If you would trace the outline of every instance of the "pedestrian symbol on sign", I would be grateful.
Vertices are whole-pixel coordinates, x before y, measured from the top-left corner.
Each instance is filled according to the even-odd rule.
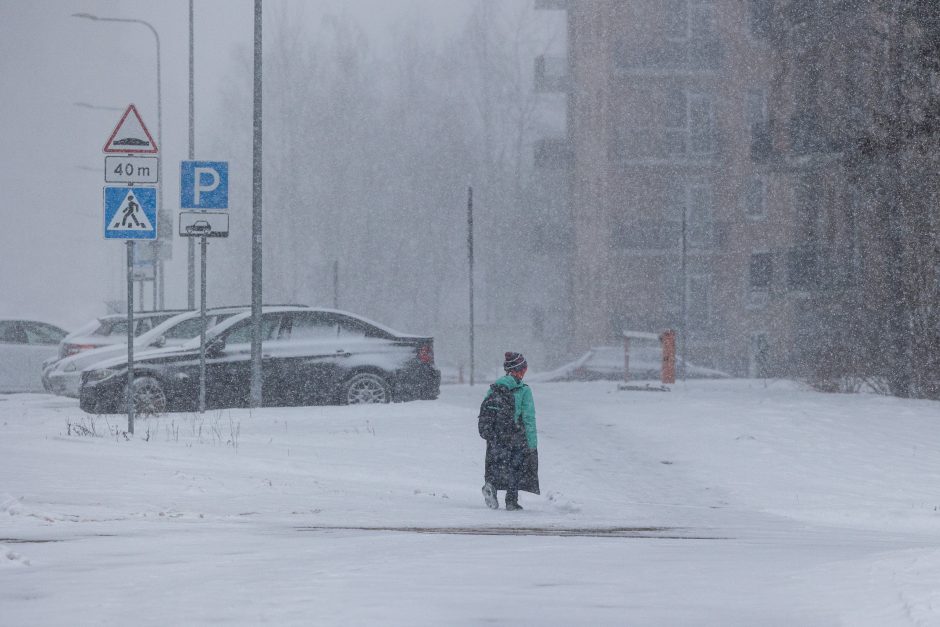
[[[153,227],[137,201],[133,192],[130,192],[121,205],[108,226],[108,230],[131,230],[152,231]]]
[[[104,187],[104,234],[106,239],[140,239],[153,240],[157,238],[156,227],[158,221],[157,210],[157,189],[149,187],[115,187]]]

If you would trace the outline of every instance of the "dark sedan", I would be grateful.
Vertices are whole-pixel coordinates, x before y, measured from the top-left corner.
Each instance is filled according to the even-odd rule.
[[[441,374],[434,364],[433,338],[402,334],[352,314],[340,311],[299,307],[267,307],[262,312],[262,383],[264,405],[294,406],[316,404],[345,404],[437,399]],[[171,411],[192,411],[197,408],[199,391],[199,339],[179,347],[146,351],[134,357],[134,388],[137,410],[145,415]],[[250,396],[252,329],[250,311],[228,319],[208,332],[206,347],[206,403],[209,408],[248,407]],[[83,372],[80,405],[83,410],[93,413],[115,413],[123,411],[127,374],[127,358],[116,358],[96,364]]]

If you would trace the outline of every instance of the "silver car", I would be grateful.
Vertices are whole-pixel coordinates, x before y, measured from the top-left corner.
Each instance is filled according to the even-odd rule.
[[[115,343],[100,347],[83,351],[56,361],[44,369],[42,378],[45,389],[54,394],[78,398],[80,391],[82,370],[100,361],[116,357],[127,357],[126,322],[123,326],[124,332],[123,343]],[[178,346],[200,335],[201,322],[199,311],[188,311],[171,317],[136,337],[134,341],[135,351],[150,348]],[[233,315],[247,310],[245,305],[207,309],[207,329],[212,327]]]
[[[59,342],[66,336],[66,331],[47,323],[29,320],[0,320],[0,393],[21,392],[43,392],[40,374],[43,361],[56,355]]]

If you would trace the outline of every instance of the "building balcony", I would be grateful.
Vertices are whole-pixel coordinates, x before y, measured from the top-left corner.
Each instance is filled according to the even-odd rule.
[[[724,48],[716,37],[675,41],[657,41],[640,43],[624,39],[618,40],[615,52],[615,65],[621,72],[638,73],[716,72],[725,61],[726,54]]]
[[[624,166],[661,165],[687,166],[691,167],[712,164],[721,160],[728,147],[727,137],[717,129],[709,128],[691,130],[687,128],[625,128],[617,129],[608,147],[608,158]]]
[[[657,221],[644,220],[622,224],[617,231],[611,234],[613,246],[629,253],[658,253],[669,251],[677,253],[682,251],[682,226],[680,221]],[[712,221],[700,224],[686,223],[686,251],[691,254],[702,254],[721,253],[729,250],[731,237],[731,223],[726,221]]]
[[[534,79],[535,91],[539,93],[551,93],[566,92],[568,88],[567,61],[566,57],[556,57],[541,55],[535,59]]]

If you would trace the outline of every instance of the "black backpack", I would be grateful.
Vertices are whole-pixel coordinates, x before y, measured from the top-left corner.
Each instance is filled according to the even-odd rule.
[[[526,440],[524,426],[515,421],[515,400],[513,392],[507,386],[493,383],[490,387],[491,392],[481,404],[478,420],[478,430],[481,437],[486,440],[496,440],[501,444],[520,447],[526,444]]]

